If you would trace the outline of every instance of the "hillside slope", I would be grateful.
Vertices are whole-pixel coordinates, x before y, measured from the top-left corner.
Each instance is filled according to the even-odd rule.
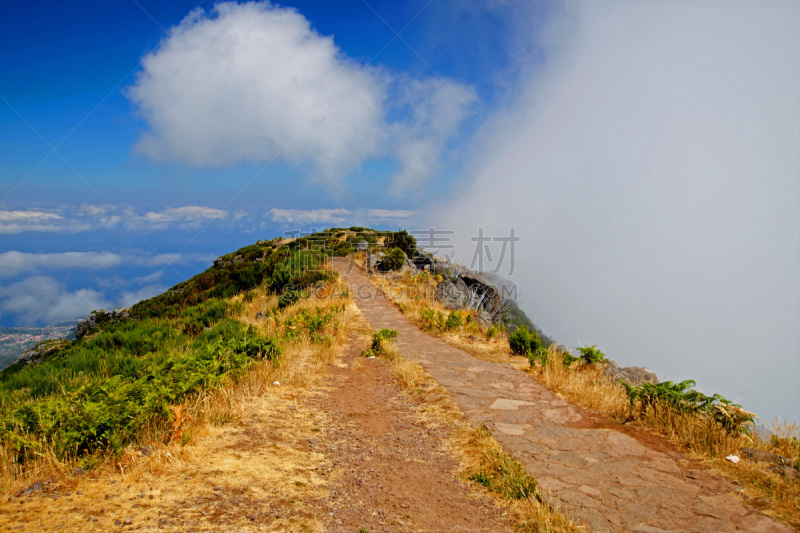
[[[441,312],[442,303],[430,298],[442,276],[399,265],[404,271],[364,279],[354,262],[329,258],[350,253],[365,240],[368,248],[405,241],[404,235],[355,228],[330,230],[307,237],[260,242],[217,259],[210,269],[122,313],[95,312],[74,341],[60,344],[34,364],[17,363],[0,374],[0,425],[3,502],[0,506],[0,527],[106,531],[117,526],[148,530],[334,531],[363,529],[400,531],[468,529],[572,531],[580,529],[551,504],[557,503],[594,529],[679,526],[683,530],[732,529],[783,531],[787,529],[728,495],[732,486],[679,457],[672,445],[567,403],[532,380],[537,375],[515,364],[501,323],[482,324],[475,310]],[[599,385],[608,381],[587,365],[559,370],[577,380],[589,375]],[[797,493],[789,491],[773,512],[791,514]],[[397,347],[388,341],[399,332]]]

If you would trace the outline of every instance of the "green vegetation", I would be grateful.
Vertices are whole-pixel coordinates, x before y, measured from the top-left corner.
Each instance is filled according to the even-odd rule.
[[[394,342],[398,334],[397,331],[389,329],[382,329],[372,334],[370,348],[364,351],[362,355],[366,357],[372,357],[382,355],[385,353],[386,349],[390,343]]]
[[[677,383],[666,381],[655,385],[647,383],[634,387],[622,382],[631,403],[631,407],[635,414],[640,415],[648,410],[666,408],[676,412],[697,414],[713,419],[727,431],[731,433],[750,433],[754,420],[754,415],[742,409],[740,405],[731,402],[719,394],[708,396],[691,388],[696,384],[692,379]]]
[[[538,334],[536,330],[529,331],[526,326],[519,326],[509,337],[509,346],[514,354],[528,357],[532,367],[536,360],[545,361],[547,356],[547,350]]]
[[[498,325],[493,323],[487,329],[486,333],[486,337],[487,339],[491,339],[497,336],[498,336],[501,331],[501,329]]]
[[[21,465],[49,451],[60,460],[81,459],[88,466],[98,453],[118,453],[147,431],[167,439],[172,431],[173,407],[186,402],[191,396],[240,380],[256,360],[267,360],[276,365],[281,361],[281,343],[290,340],[298,328],[307,329],[312,342],[326,342],[321,332],[341,309],[298,313],[287,320],[287,338],[275,339],[261,336],[256,329],[230,317],[241,313],[243,304],[229,302],[229,297],[245,291],[243,299],[252,301],[255,289],[280,294],[279,306],[286,307],[304,296],[308,287],[331,276],[324,268],[325,255],[298,239],[285,245],[278,240],[257,243],[216,259],[214,266],[158,296],[134,305],[128,318],[111,318],[109,314],[96,312],[96,326],[79,340],[61,343],[36,365],[15,364],[0,373],[0,438],[11,460]]]
[[[388,271],[396,271],[403,267],[406,256],[405,252],[399,248],[394,247],[390,249],[381,259],[381,261],[378,265],[378,269],[385,272]]]
[[[468,478],[485,486],[490,490],[516,500],[535,498],[539,500],[536,481],[518,461],[501,447],[492,437],[490,431],[484,424],[476,432],[474,439],[481,456],[481,468]]]
[[[140,429],[171,420],[170,405],[179,404],[188,396],[201,390],[219,386],[229,379],[239,379],[255,359],[266,358],[278,364],[281,350],[274,340],[261,337],[251,328],[231,319],[217,320],[212,327],[193,339],[163,319],[149,319],[139,322],[126,321],[115,324],[89,339],[76,342],[45,363],[21,370],[3,379],[0,390],[0,438],[12,443],[20,464],[35,456],[44,441],[59,459],[83,456],[101,450],[119,451],[127,444],[135,441]]]
[[[448,331],[456,330],[462,327],[470,319],[464,316],[464,312],[459,310],[451,311],[446,317],[439,311],[435,311],[431,309],[424,309],[419,312],[424,328],[429,330]]]
[[[598,349],[596,345],[591,346],[586,346],[578,348],[578,351],[582,354],[581,356],[584,361],[589,364],[596,363],[605,362],[607,361],[604,353]]]
[[[444,323],[443,329],[447,331],[458,329],[462,326],[463,320],[462,316],[462,312],[457,310],[449,313],[447,318]]]
[[[303,309],[291,316],[285,319],[284,323],[286,326],[286,338],[290,339],[299,338],[301,331],[307,331],[311,342],[316,343],[323,343],[329,340],[326,336],[321,335],[322,330],[328,325],[332,323],[337,324],[336,320],[336,316],[344,311],[344,304],[329,308],[327,313],[322,309],[316,306],[313,313],[308,310]]]
[[[322,252],[305,248],[297,240],[282,246],[275,241],[249,246],[216,259],[214,266],[158,296],[138,303],[131,308],[130,317],[136,319],[159,317],[171,318],[179,316],[184,309],[204,302],[209,299],[224,299],[260,286],[276,293],[299,290],[319,281],[328,279],[328,274],[324,269],[325,256]]]
[[[417,244],[415,238],[408,234],[406,230],[399,230],[401,231],[391,233],[386,240],[386,244],[401,249],[408,258],[411,259],[417,254]]]

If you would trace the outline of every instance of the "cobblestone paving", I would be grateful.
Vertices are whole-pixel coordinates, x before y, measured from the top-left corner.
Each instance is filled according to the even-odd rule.
[[[362,273],[343,258],[334,258],[333,265],[347,280],[360,310],[375,329],[388,328],[398,330],[398,347],[403,355],[420,363],[431,376],[447,389],[472,424],[487,424],[497,440],[520,460],[554,501],[570,515],[586,522],[593,531],[619,531],[642,532],[683,531],[711,532],[722,531],[789,532],[793,530],[744,505],[735,495],[736,486],[720,478],[693,468],[676,453],[653,450],[632,437],[615,430],[580,427],[586,413],[555,395],[509,365],[481,361],[423,332],[408,320]]]

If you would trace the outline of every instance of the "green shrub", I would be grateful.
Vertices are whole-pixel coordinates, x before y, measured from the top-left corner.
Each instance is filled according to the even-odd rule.
[[[547,357],[547,351],[542,342],[536,330],[530,331],[524,326],[519,326],[509,337],[509,347],[515,355],[522,355],[528,357],[531,367],[538,360],[545,363]]]
[[[426,329],[432,329],[434,330],[443,328],[445,319],[441,312],[435,311],[431,309],[423,309],[420,314],[423,322],[423,327]]]
[[[112,331],[103,331],[95,337],[76,343],[60,357],[20,371],[16,378],[47,379],[47,375],[60,377],[61,388],[46,396],[31,395],[31,389],[14,391],[3,397],[0,406],[0,439],[10,443],[16,450],[15,462],[23,463],[38,452],[37,440],[46,442],[60,459],[82,456],[104,450],[120,451],[125,445],[136,440],[143,427],[162,427],[165,434],[169,434],[170,406],[184,402],[187,396],[205,389],[223,386],[229,379],[238,380],[255,359],[268,359],[277,365],[281,351],[274,340],[259,336],[255,330],[230,319],[223,319],[192,342],[173,329],[172,336],[157,336],[164,321],[145,321],[111,325]],[[145,337],[154,339],[145,352],[139,351],[143,345],[137,340]],[[76,375],[74,368],[82,368]]]
[[[389,234],[386,240],[387,244],[390,244],[394,247],[401,249],[410,260],[413,257],[417,251],[417,244],[415,238],[405,230],[400,230],[400,231]]]
[[[404,264],[406,256],[403,250],[399,248],[391,248],[382,258],[380,263],[378,265],[379,270],[384,271],[392,271],[399,270]]]
[[[519,326],[509,337],[509,345],[512,352],[516,355],[526,356],[530,353],[529,332],[525,326]]]
[[[577,357],[572,355],[569,350],[563,347],[559,347],[559,351],[561,354],[563,363],[566,367],[582,359],[581,357]]]
[[[462,325],[462,315],[461,311],[456,310],[449,313],[447,319],[445,320],[443,330],[454,330],[460,328]]]
[[[656,384],[644,383],[638,386],[634,387],[620,380],[628,395],[633,409],[639,401],[639,413],[660,407],[683,413],[694,413],[711,418],[720,424],[723,428],[732,433],[748,433],[755,420],[755,415],[743,410],[740,405],[731,402],[719,394],[708,396],[691,388],[696,384],[693,380],[688,380],[678,383],[667,381]]]
[[[397,331],[389,329],[382,329],[372,334],[370,348],[365,351],[363,355],[368,357],[382,355],[389,343],[394,342],[398,334]]]
[[[582,355],[581,356],[585,362],[590,364],[593,363],[605,362],[606,360],[605,354],[598,349],[596,345],[591,346],[586,346],[578,348]]]
[[[283,309],[299,301],[303,295],[302,291],[289,289],[283,292],[280,296],[278,302],[278,308]]]

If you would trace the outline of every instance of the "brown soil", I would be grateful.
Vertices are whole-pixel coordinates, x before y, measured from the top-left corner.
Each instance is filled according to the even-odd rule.
[[[280,385],[254,400],[245,414],[233,423],[209,428],[186,446],[140,451],[122,472],[102,471],[50,480],[0,500],[0,530],[39,531],[240,531],[370,531],[512,531],[512,519],[481,487],[458,479],[459,463],[442,447],[449,429],[446,422],[426,423],[419,406],[395,385],[392,367],[384,360],[359,357],[371,330],[361,316],[360,324],[328,378],[312,389]]]
[[[383,359],[361,359],[357,369],[352,368],[364,345],[353,338],[344,360],[348,367],[336,369],[331,377],[332,392],[321,399],[321,407],[333,417],[321,447],[325,455],[332,457],[341,477],[331,490],[330,496],[319,503],[331,510],[325,523],[330,531],[357,531],[362,527],[369,531],[506,531],[514,529],[508,518],[488,499],[466,483],[457,479],[458,463],[443,451],[443,428],[427,426],[415,412],[415,408],[394,382],[392,370]]]

